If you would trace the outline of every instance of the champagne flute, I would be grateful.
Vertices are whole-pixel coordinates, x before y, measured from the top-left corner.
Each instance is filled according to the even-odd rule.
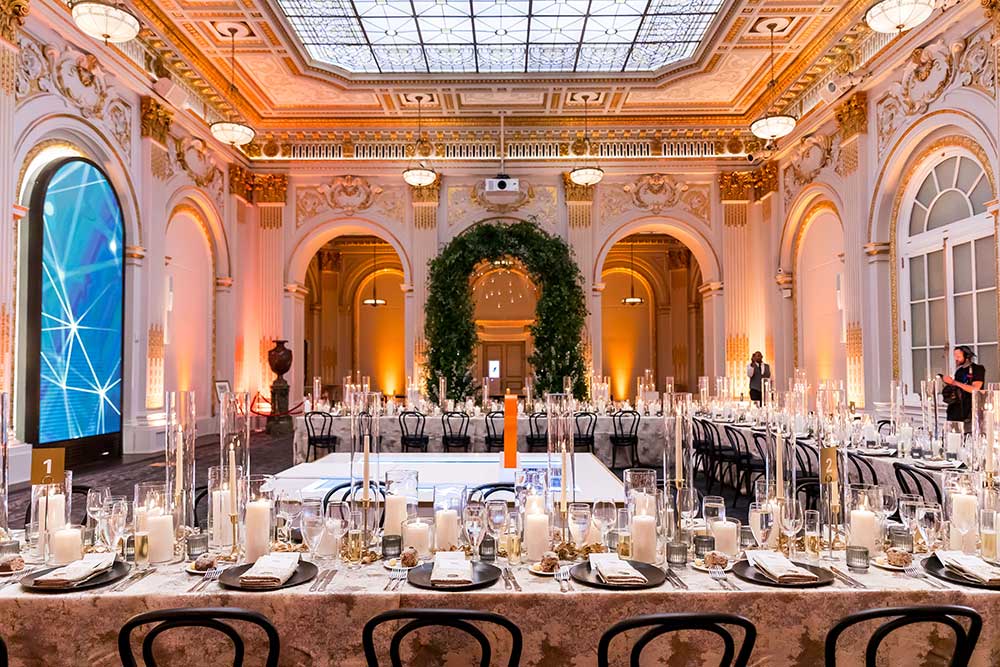
[[[523,526],[522,524],[523,518],[521,512],[513,511],[509,513],[506,530],[506,543],[508,565],[520,565],[522,553],[521,547]]]
[[[103,537],[104,529],[100,522],[103,520],[102,511],[105,505],[111,498],[111,491],[109,486],[100,486],[87,489],[86,509],[88,518],[88,526],[92,521],[94,528],[95,543],[99,535]]]
[[[613,500],[605,499],[601,499],[594,502],[592,510],[592,519],[596,521],[601,532],[602,542],[606,547],[610,548],[608,535],[614,525],[617,518],[617,505]]]
[[[468,542],[472,548],[472,560],[475,561],[479,560],[479,548],[485,535],[486,525],[487,521],[486,516],[486,509],[481,503],[469,502],[463,509],[463,526]]]
[[[796,554],[795,539],[797,534],[802,527],[803,523],[803,510],[801,502],[794,498],[785,498],[781,504],[780,511],[780,518],[781,530],[788,540],[789,558],[793,560]]]
[[[124,535],[129,513],[129,502],[125,500],[107,501],[100,511],[107,533],[109,546],[113,552],[116,546],[123,535]]]
[[[321,501],[306,501],[302,505],[300,524],[303,539],[310,553],[310,560],[315,563],[317,559],[316,552],[325,535],[326,523]]]
[[[752,532],[757,543],[758,547],[765,547],[769,544],[771,535],[774,525],[774,516],[773,507],[770,503],[764,502],[755,502],[750,505],[749,514],[749,521]]]
[[[568,514],[569,526],[572,538],[577,547],[579,548],[585,545],[592,518],[592,509],[588,503],[576,502],[578,503],[570,503],[568,507]]]
[[[631,559],[632,555],[631,528],[631,517],[628,509],[617,509],[617,550],[618,556],[622,559]]]

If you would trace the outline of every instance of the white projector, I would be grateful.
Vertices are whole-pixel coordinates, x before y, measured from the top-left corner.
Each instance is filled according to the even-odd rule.
[[[511,178],[505,175],[499,175],[495,178],[485,180],[485,192],[519,192],[519,180],[516,178]]]

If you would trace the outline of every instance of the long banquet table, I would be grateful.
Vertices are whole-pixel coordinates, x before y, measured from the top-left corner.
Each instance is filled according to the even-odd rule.
[[[182,572],[180,564],[165,567],[122,592],[86,591],[67,594],[31,594],[13,585],[0,590],[0,628],[15,667],[117,666],[116,639],[119,627],[132,615],[152,609],[179,607],[243,607],[269,616],[281,635],[281,666],[352,667],[364,665],[360,633],[367,619],[380,612],[401,607],[470,608],[498,612],[514,620],[524,633],[523,665],[530,667],[590,667],[596,664],[596,644],[602,632],[617,620],[645,613],[719,611],[744,615],[755,623],[759,634],[751,665],[813,667],[823,664],[823,643],[827,630],[844,615],[872,607],[951,603],[971,606],[984,616],[983,632],[972,664],[976,667],[1000,665],[1000,594],[972,589],[937,591],[924,583],[875,569],[859,577],[869,588],[853,590],[839,583],[813,590],[775,590],[735,580],[741,591],[724,592],[706,575],[690,569],[677,570],[691,590],[674,590],[667,584],[653,590],[634,592],[601,591],[574,584],[575,591],[561,595],[556,581],[517,570],[517,578],[524,592],[507,591],[501,581],[488,589],[470,592],[423,591],[404,582],[399,592],[383,592],[388,573],[379,563],[353,571],[341,568],[326,592],[309,592],[307,585],[275,592],[229,592],[212,583],[204,593],[186,593],[195,578]],[[157,640],[158,651],[168,665],[190,664],[205,665],[225,664],[223,644],[197,637],[193,629],[168,633]],[[890,641],[882,664],[916,666],[944,664],[939,655],[948,642],[945,631],[929,631],[923,625],[918,632]],[[642,664],[718,665],[717,646],[701,634],[654,642],[656,658]],[[471,665],[469,644],[459,642],[450,631],[425,632],[411,665]],[[852,632],[842,637],[839,665],[862,665],[863,635]],[[262,665],[259,651],[249,665]],[[621,663],[621,639],[614,646]]]

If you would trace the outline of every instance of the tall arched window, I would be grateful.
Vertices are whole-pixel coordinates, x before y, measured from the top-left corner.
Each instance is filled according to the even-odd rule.
[[[33,188],[29,207],[30,223],[27,244],[25,394],[25,437],[36,445],[75,447],[67,462],[90,459],[105,452],[120,451],[121,428],[124,289],[123,252],[125,243],[121,208],[116,193],[100,168],[85,158],[73,157],[54,161],[41,170]]]
[[[963,150],[955,148],[946,151],[917,171],[904,197],[898,227],[901,266],[900,295],[902,377],[912,393],[919,388],[920,381],[936,373],[951,373],[953,364],[949,348],[962,344],[971,346],[987,369],[997,368],[997,265],[993,224],[985,205],[993,198],[991,183],[978,160]]]

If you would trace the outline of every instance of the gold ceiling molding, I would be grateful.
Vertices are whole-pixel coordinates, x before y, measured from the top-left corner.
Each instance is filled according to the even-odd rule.
[[[0,36],[10,44],[15,46],[18,42],[18,34],[24,25],[30,10],[29,0],[0,0]]]
[[[228,168],[229,184],[229,194],[236,195],[248,203],[252,201],[252,197],[254,188],[254,176],[252,172],[236,163],[231,163]]]
[[[149,137],[163,146],[167,146],[173,114],[169,109],[150,96],[142,96],[140,100],[140,133],[142,137]]]
[[[839,125],[842,143],[857,135],[867,133],[867,93],[863,90],[854,94],[844,103],[836,109],[836,119]]]
[[[574,182],[571,177],[569,172],[563,172],[561,173],[564,190],[564,198],[567,203],[581,203],[592,204],[596,188],[596,185],[580,185]]]
[[[284,174],[258,174],[254,175],[252,191],[253,193],[254,202],[258,204],[284,204],[287,200],[288,176]]]

